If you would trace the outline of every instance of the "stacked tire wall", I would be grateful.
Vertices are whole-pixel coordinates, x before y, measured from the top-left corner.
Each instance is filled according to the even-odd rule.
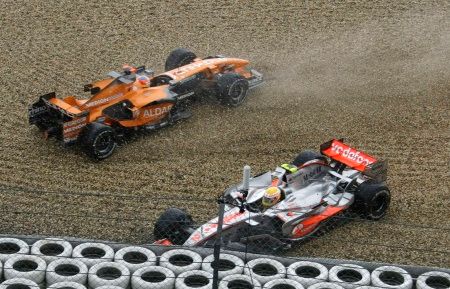
[[[305,260],[229,252],[221,253],[219,263],[215,264],[211,248],[181,248],[150,245],[136,246],[104,242],[96,242],[50,238],[34,239],[36,238],[21,238],[0,238],[0,258],[1,282],[0,289],[29,289],[33,288],[96,289],[189,289],[193,288],[210,289],[213,283],[213,270],[217,265],[219,269],[219,289],[250,289],[254,288],[275,289],[364,289],[375,288],[398,289],[450,289],[450,270],[439,268],[400,266],[352,261],[317,259]]]

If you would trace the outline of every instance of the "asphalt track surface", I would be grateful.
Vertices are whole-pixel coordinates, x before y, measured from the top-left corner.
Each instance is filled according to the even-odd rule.
[[[218,207],[211,200],[229,185],[238,182],[243,164],[251,165],[254,173],[264,171],[290,160],[299,152],[336,137],[389,162],[389,183],[392,193],[392,204],[387,217],[379,223],[352,222],[302,246],[294,247],[288,254],[299,256],[319,256],[450,267],[449,121],[450,5],[448,1],[334,1],[261,1],[153,1],[149,3],[132,1],[4,1],[0,3],[0,203],[0,233],[61,235],[107,239],[126,242],[144,242],[148,240],[155,218],[168,206],[184,206],[200,223],[215,215]],[[149,66],[161,72],[166,55],[175,47],[188,47],[201,56],[220,54],[248,58],[267,78],[266,84],[252,93],[241,107],[232,110],[210,102],[195,104],[192,118],[167,129],[134,139],[120,148],[111,158],[99,163],[88,160],[79,149],[64,149],[54,141],[45,141],[36,129],[27,125],[27,107],[40,95],[54,90],[59,95],[82,95],[83,84],[102,77],[111,70],[119,70],[124,63]]]

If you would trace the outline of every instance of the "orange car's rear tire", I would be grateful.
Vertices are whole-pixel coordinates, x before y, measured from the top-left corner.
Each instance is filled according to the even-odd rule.
[[[225,105],[236,107],[240,105],[246,98],[249,86],[248,81],[244,77],[239,74],[235,73],[225,73],[217,76],[217,81],[218,97],[221,103]]]
[[[172,70],[179,67],[192,63],[195,58],[197,58],[197,57],[194,53],[187,49],[183,48],[177,48],[170,53],[166,60],[165,65],[165,70],[167,71]]]
[[[114,131],[110,126],[100,123],[95,122],[87,125],[84,130],[81,139],[82,146],[85,153],[90,157],[96,160],[101,160],[106,158],[110,156],[114,151],[117,146],[116,135]]]

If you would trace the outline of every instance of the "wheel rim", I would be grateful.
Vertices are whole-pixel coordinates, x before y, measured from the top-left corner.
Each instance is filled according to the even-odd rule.
[[[376,216],[383,215],[385,212],[387,208],[387,203],[388,195],[383,191],[378,194],[375,197],[372,202],[371,209],[372,213]]]
[[[230,97],[233,104],[238,104],[242,102],[245,97],[246,93],[246,91],[244,83],[240,81],[240,82],[235,83],[231,88],[230,91]]]
[[[112,132],[106,131],[101,133],[100,133],[95,140],[94,144],[94,148],[96,155],[101,156],[109,153],[114,147],[114,141]]]

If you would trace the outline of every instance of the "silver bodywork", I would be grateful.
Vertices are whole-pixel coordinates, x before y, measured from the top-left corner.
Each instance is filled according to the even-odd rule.
[[[338,207],[344,210],[351,206],[355,198],[350,188],[363,182],[365,178],[360,171],[346,168],[340,174],[330,166],[316,162],[303,167],[293,174],[286,174],[286,170],[279,167],[272,171],[250,178],[248,194],[246,200],[247,209],[243,210],[239,206],[239,200],[242,196],[242,184],[232,187],[225,192],[233,202],[233,204],[227,204],[225,209],[223,229],[223,235],[235,234],[240,227],[245,226],[257,227],[267,220],[275,219],[281,221],[281,234],[285,240],[299,240],[293,234],[295,228],[304,220],[315,215],[321,215],[329,206]],[[218,216],[195,230],[184,244],[188,246],[196,246],[203,245],[209,240],[214,238],[217,230]],[[277,204],[263,211],[260,204],[266,188],[271,186],[274,178],[284,178],[284,182],[279,186],[285,193],[284,199]]]

